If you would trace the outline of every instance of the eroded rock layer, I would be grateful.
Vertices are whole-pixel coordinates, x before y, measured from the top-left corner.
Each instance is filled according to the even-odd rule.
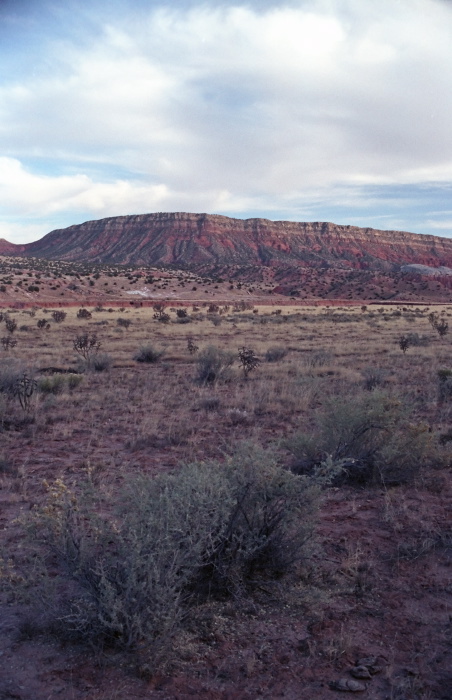
[[[452,239],[395,231],[387,231],[317,222],[309,223],[270,220],[257,218],[242,220],[219,215],[183,213],[151,213],[153,214],[122,216],[92,221],[51,232],[38,241],[18,246],[0,240],[0,254],[77,261],[89,260],[93,262],[141,265],[210,266],[214,265],[301,266],[309,268],[329,268],[392,271],[399,270],[401,265],[416,264],[434,267],[452,267]]]

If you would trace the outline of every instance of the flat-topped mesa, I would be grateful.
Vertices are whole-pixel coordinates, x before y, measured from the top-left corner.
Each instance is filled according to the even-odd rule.
[[[399,231],[389,231],[323,222],[273,221],[261,218],[239,219],[216,214],[174,213],[159,213],[112,217],[54,230],[38,241],[18,246],[0,240],[0,254],[63,260],[139,265],[171,264],[179,266],[204,265],[265,265],[275,267],[290,265],[319,268],[332,267],[347,269],[360,269],[398,271],[401,265],[418,264],[433,267],[452,267],[452,239]]]

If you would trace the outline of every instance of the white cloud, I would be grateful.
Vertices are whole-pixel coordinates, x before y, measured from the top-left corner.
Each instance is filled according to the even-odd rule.
[[[10,222],[0,222],[0,239],[5,239],[10,242],[23,243],[27,243],[35,241],[41,238],[47,233],[49,232],[49,229],[44,229],[42,224]]]
[[[195,4],[186,10],[157,5],[146,11],[136,3],[128,14],[102,13],[99,5],[98,30],[79,40],[80,24],[62,41],[55,33],[43,38],[40,49],[46,59],[37,63],[28,79],[9,77],[0,84],[0,195],[6,215],[25,216],[84,211],[97,216],[176,208],[248,212],[247,208],[282,211],[291,202],[326,201],[348,186],[351,202],[359,203],[358,189],[367,185],[410,184],[452,181],[452,7],[438,0],[314,0],[256,10],[252,6]],[[49,168],[43,176],[24,164],[36,157]],[[128,176],[114,176],[122,168]]]
[[[452,231],[452,219],[448,219],[450,220],[439,220],[441,221],[433,220],[429,220],[427,223],[428,226],[433,229],[442,229]]]
[[[18,160],[9,158],[0,158],[0,201],[8,203],[3,208],[9,216],[26,215],[35,215],[38,211],[40,217],[51,216],[59,212],[89,212],[99,217],[121,215],[138,211],[148,211],[180,208],[189,210],[193,204],[202,209],[239,209],[248,206],[252,203],[238,197],[234,197],[226,190],[210,190],[192,193],[172,191],[164,184],[148,185],[122,180],[111,182],[97,182],[84,175],[53,177],[33,174],[26,170]]]

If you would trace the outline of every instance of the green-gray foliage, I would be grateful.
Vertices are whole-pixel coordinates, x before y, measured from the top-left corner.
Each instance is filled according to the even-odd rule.
[[[266,585],[288,573],[309,554],[308,545],[313,533],[322,479],[297,475],[279,466],[271,452],[246,444],[224,462],[196,463],[184,466],[176,473],[130,479],[116,506],[103,504],[101,517],[87,494],[78,496],[59,480],[50,489],[48,504],[33,513],[28,525],[34,557],[40,544],[44,564],[50,551],[53,575],[57,566],[59,584],[52,590],[51,614],[65,631],[97,644],[108,643],[131,649],[146,648],[151,668],[163,662],[188,609],[211,597],[242,596]]]
[[[78,387],[83,380],[83,379],[82,375],[73,373],[71,373],[67,375],[67,382],[69,390],[71,391]]]
[[[108,353],[95,353],[87,362],[87,369],[97,372],[109,371],[111,367],[112,363],[112,356]]]
[[[374,482],[399,483],[407,481],[414,477],[423,464],[431,439],[426,425],[411,423],[401,403],[378,389],[370,393],[366,392],[353,398],[333,398],[326,401],[322,410],[316,415],[314,429],[309,433],[301,432],[286,441],[286,446],[295,457],[294,469],[299,472],[310,472],[328,457],[342,465],[342,478],[357,483],[370,483]]]
[[[234,362],[234,357],[233,353],[220,349],[214,346],[209,346],[199,353],[197,361],[197,372],[196,379],[199,384],[213,384],[219,381],[226,381],[230,379],[231,373],[230,369]]]
[[[37,382],[37,387],[39,392],[46,394],[57,394],[61,393],[64,389],[65,383],[65,377],[60,374],[56,374],[51,376],[45,377],[41,377]]]
[[[7,360],[0,363],[0,393],[10,396],[14,396],[16,387],[17,384],[26,369],[16,362]]]
[[[147,363],[152,364],[157,362],[161,358],[165,351],[155,349],[151,344],[147,344],[140,347],[133,357],[134,360],[141,363]]]
[[[438,381],[438,400],[441,402],[449,401],[452,397],[452,370],[448,369],[441,369],[437,371]]]
[[[287,355],[288,349],[283,346],[273,346],[268,348],[265,354],[265,360],[268,362],[277,362],[283,359]]]

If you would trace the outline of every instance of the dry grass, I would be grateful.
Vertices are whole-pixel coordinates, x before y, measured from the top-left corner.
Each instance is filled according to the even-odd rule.
[[[309,426],[313,412],[333,395],[350,396],[365,390],[368,376],[374,377],[377,385],[405,403],[414,421],[426,421],[434,432],[445,429],[451,411],[448,404],[439,405],[437,371],[448,366],[448,338],[441,339],[431,330],[426,312],[393,315],[393,309],[385,309],[384,320],[372,328],[373,316],[356,308],[321,309],[317,308],[290,309],[288,314],[276,315],[263,307],[257,315],[250,312],[224,315],[222,325],[215,327],[205,318],[185,324],[177,324],[175,314],[171,314],[171,323],[163,324],[153,319],[153,309],[131,309],[126,312],[94,312],[90,320],[76,319],[77,309],[69,309],[64,323],[52,323],[49,330],[38,330],[35,322],[42,317],[50,317],[50,312],[37,311],[32,326],[23,311],[14,315],[20,328],[22,319],[28,321],[29,331],[16,331],[17,345],[13,351],[3,351],[3,364],[14,356],[14,364],[37,376],[42,369],[52,368],[79,371],[78,359],[73,349],[73,340],[80,332],[96,333],[102,352],[110,355],[113,364],[108,372],[85,372],[82,383],[71,391],[65,386],[60,394],[34,396],[27,433],[31,432],[41,451],[52,450],[52,445],[61,433],[75,440],[70,449],[73,461],[78,456],[79,443],[74,436],[96,433],[99,446],[104,452],[130,450],[144,467],[147,459],[138,446],[144,444],[173,448],[184,454],[187,449],[201,457],[237,436],[251,437],[258,428],[264,440],[276,440],[298,427]],[[286,349],[287,355],[275,363],[263,362],[245,381],[236,360],[230,382],[202,388],[195,383],[197,356],[187,351],[187,336],[192,337],[200,352],[211,345],[236,355],[241,346],[251,347],[262,360],[268,348],[276,345]],[[417,333],[428,337],[429,346],[410,347],[404,356],[396,343],[409,318],[414,315]],[[132,357],[146,343],[163,352],[162,357],[153,365],[136,363]],[[13,399],[8,398],[3,410],[19,419],[22,411]],[[244,411],[249,418],[232,426],[227,413],[232,410]],[[206,410],[202,404],[213,395],[219,400],[215,410]],[[16,446],[24,434],[12,435],[5,431],[4,439]],[[128,329],[117,327],[117,317],[125,317],[132,322]]]
[[[275,448],[283,465],[290,466],[292,457],[284,447],[284,439],[313,428],[316,416],[331,398],[353,399],[369,392],[369,377],[376,377],[377,386],[406,410],[407,418],[413,426],[427,425],[431,438],[427,460],[414,485],[420,498],[397,489],[382,496],[378,527],[386,528],[395,545],[388,565],[403,565],[444,546],[448,536],[439,515],[418,507],[424,493],[441,497],[435,490],[446,472],[439,471],[450,464],[452,441],[440,445],[439,437],[450,431],[452,401],[438,402],[438,369],[452,369],[449,337],[440,338],[428,322],[428,309],[417,310],[393,306],[380,313],[371,306],[364,312],[358,307],[289,307],[278,315],[273,307],[223,314],[220,326],[189,308],[190,323],[178,323],[175,312],[170,312],[171,321],[166,324],[156,321],[150,308],[94,312],[89,320],[77,319],[78,307],[66,308],[67,316],[62,323],[51,322],[51,311],[37,310],[32,318],[24,311],[11,311],[19,327],[26,324],[30,328],[13,332],[18,345],[10,351],[1,350],[0,370],[4,374],[7,368],[40,379],[44,368],[81,371],[72,341],[80,332],[96,333],[103,351],[111,356],[112,366],[105,372],[84,371],[80,383],[72,388],[66,380],[57,393],[34,391],[28,411],[23,410],[14,394],[0,393],[2,456],[0,463],[0,493],[5,510],[2,521],[2,547],[13,554],[22,536],[16,520],[20,510],[26,510],[45,499],[44,479],[50,482],[62,477],[76,489],[86,480],[97,490],[115,491],[129,475],[169,472],[188,462],[222,458],[238,441],[247,440]],[[369,603],[375,585],[373,566],[379,567],[377,549],[359,541],[329,555],[337,564],[335,573],[324,572],[322,557],[314,579],[331,582],[331,595],[352,595]],[[229,381],[200,386],[196,381],[198,354],[211,345],[237,355],[240,346],[252,348],[263,361],[246,379],[236,359]],[[337,664],[351,647],[349,628],[341,624],[324,646],[325,658]],[[336,493],[337,506],[353,519],[364,507],[346,490]],[[139,348],[147,344],[165,352],[154,364],[138,363],[133,358]],[[411,346],[403,355],[397,340],[408,332],[427,338],[425,344]],[[265,362],[265,352],[276,345],[288,350],[284,358],[275,362]],[[189,335],[200,350],[192,356],[186,347]],[[252,677],[254,655],[250,650],[245,672]],[[40,318],[49,318],[50,330],[36,328]],[[448,319],[452,314],[452,307],[437,308]],[[132,321],[128,328],[116,324],[119,317]],[[6,335],[4,324],[0,324],[0,335]]]

